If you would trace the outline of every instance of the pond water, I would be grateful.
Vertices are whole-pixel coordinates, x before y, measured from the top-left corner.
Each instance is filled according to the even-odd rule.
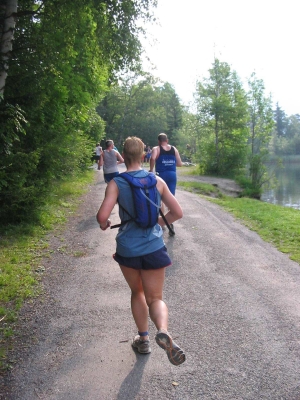
[[[276,178],[278,182],[278,186],[274,189],[264,191],[260,200],[274,204],[295,208],[300,210],[300,163],[285,163],[282,168],[274,166],[270,166],[270,171],[274,171]]]

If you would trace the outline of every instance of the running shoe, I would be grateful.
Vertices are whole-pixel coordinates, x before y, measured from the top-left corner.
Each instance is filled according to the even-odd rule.
[[[151,353],[150,342],[149,340],[140,340],[140,336],[138,335],[136,335],[132,342],[132,347],[136,349],[137,349],[138,352],[142,354],[147,354]]]
[[[156,335],[155,339],[158,345],[163,349],[164,349],[167,354],[169,360],[172,364],[177,366],[181,364],[185,361],[185,356],[184,352],[172,339],[170,335],[167,331],[163,330],[159,330]]]

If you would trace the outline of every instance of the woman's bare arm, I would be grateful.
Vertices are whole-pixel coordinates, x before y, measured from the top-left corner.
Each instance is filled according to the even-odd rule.
[[[109,219],[111,212],[115,205],[116,204],[119,192],[118,188],[114,180],[113,180],[108,183],[105,193],[105,197],[100,207],[96,216],[96,218],[102,230],[106,230],[111,225],[111,221]]]
[[[182,161],[179,153],[177,149],[175,148],[176,165],[176,166],[181,167],[182,165]]]

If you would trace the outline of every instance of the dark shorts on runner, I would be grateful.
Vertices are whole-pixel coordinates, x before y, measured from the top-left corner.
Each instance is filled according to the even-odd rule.
[[[123,257],[116,253],[113,256],[114,260],[121,265],[127,267],[132,268],[138,270],[149,270],[160,269],[171,265],[172,262],[168,254],[165,246],[160,249],[152,253],[146,255],[135,257]]]
[[[96,161],[99,161],[100,159],[100,155],[96,155],[94,156]]]
[[[104,179],[106,183],[109,183],[111,180],[119,175],[119,172],[116,172],[112,173],[104,174]]]

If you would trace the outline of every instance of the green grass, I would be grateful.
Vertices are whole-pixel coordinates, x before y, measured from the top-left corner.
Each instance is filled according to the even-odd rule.
[[[196,182],[178,182],[178,185],[187,190],[196,192],[201,195],[210,196],[205,198],[216,203],[240,220],[246,226],[259,234],[261,238],[267,242],[271,243],[280,251],[288,254],[290,258],[300,264],[300,211],[291,208],[271,204],[248,198],[235,198],[222,195],[211,197],[210,190],[213,194],[216,188],[213,186]]]
[[[177,173],[181,172],[180,173],[180,175],[199,175],[199,167],[197,166],[187,166],[189,167],[184,166],[180,168],[177,168]]]
[[[44,269],[41,259],[47,255],[48,244],[45,235],[55,227],[56,232],[61,230],[68,219],[78,208],[80,196],[87,190],[87,185],[94,180],[94,172],[90,170],[83,175],[70,178],[65,181],[56,183],[51,191],[43,206],[37,211],[36,222],[7,226],[1,228],[0,235],[0,368],[7,367],[6,359],[7,347],[8,345],[7,340],[14,335],[14,327],[20,308],[25,300],[39,295],[40,291],[39,281]]]
[[[210,184],[197,182],[177,181],[177,185],[181,187],[187,191],[191,192],[208,196],[216,197],[220,198],[224,196],[223,195],[220,190],[216,187]]]

